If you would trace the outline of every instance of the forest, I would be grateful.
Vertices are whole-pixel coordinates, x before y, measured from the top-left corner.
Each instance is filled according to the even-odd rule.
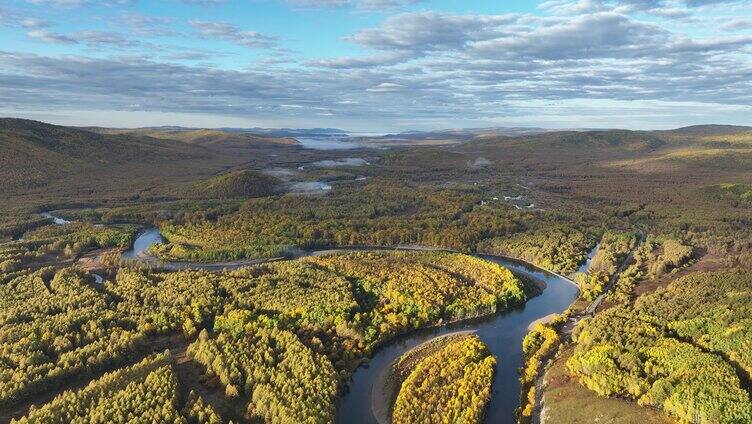
[[[264,264],[218,273],[203,271],[159,272],[125,267],[118,270],[114,278],[98,287],[87,273],[75,268],[45,268],[15,278],[1,286],[0,341],[0,406],[13,407],[74,379],[115,369],[149,353],[157,339],[178,333],[191,342],[187,356],[204,370],[205,381],[215,379],[228,399],[241,398],[247,405],[244,415],[270,422],[331,422],[336,413],[334,406],[349,373],[381,343],[405,331],[437,323],[490,314],[525,302],[527,288],[505,268],[485,260],[454,253],[395,251],[361,251]],[[168,368],[151,370],[143,381],[128,380],[129,389],[121,393],[115,377],[103,377],[98,384],[72,395],[62,394],[45,408],[32,413],[56,415],[59,407],[68,410],[70,403],[80,403],[82,408],[70,413],[84,421],[96,416],[106,420],[116,413],[147,414],[149,409],[130,411],[128,405],[139,397],[153,399],[153,406],[167,415],[179,417],[173,372]],[[99,410],[110,401],[122,409]],[[215,416],[204,410],[203,418]]]
[[[636,246],[638,242],[638,235],[633,232],[615,233],[617,232],[607,231],[600,240],[597,248],[586,273],[578,273],[573,276],[574,281],[578,283],[581,293],[580,295],[583,300],[592,301],[604,292],[611,282],[614,277],[619,271],[619,267],[626,259],[629,254]]]
[[[486,194],[475,186],[458,185],[451,188],[426,187],[386,178],[374,178],[362,185],[343,184],[330,196],[319,197],[283,196],[276,198],[251,199],[244,202],[236,212],[213,217],[193,219],[189,216],[160,224],[160,230],[168,242],[153,247],[153,252],[163,260],[210,261],[279,256],[295,248],[317,248],[337,246],[377,246],[420,245],[474,252],[505,254],[531,260],[545,267],[556,270],[574,270],[583,259],[587,247],[594,244],[594,236],[587,236],[579,230],[566,226],[557,231],[558,239],[550,236],[548,223],[556,219],[558,215],[541,212],[510,209],[500,201],[485,203]],[[561,250],[560,242],[567,245]]]
[[[616,306],[581,324],[575,334],[576,349],[566,365],[581,383],[602,396],[621,396],[635,400],[638,404],[659,407],[668,415],[682,422],[716,423],[749,422],[752,418],[752,405],[748,391],[751,366],[749,323],[752,282],[748,273],[735,272],[697,273],[679,279],[667,287],[637,299],[633,307]]]
[[[519,258],[536,264],[545,269],[566,274],[574,272],[584,261],[588,250],[595,245],[597,234],[588,234],[568,226],[548,226],[544,229],[518,233],[511,236],[491,238],[482,242],[479,249],[484,252],[509,256]]]
[[[504,233],[514,231],[517,224],[489,211],[475,209],[481,198],[471,189],[418,191],[390,181],[369,182],[365,187],[343,186],[334,197],[307,198],[296,196],[285,196],[279,199],[270,198],[246,201],[237,213],[219,217],[215,222],[206,220],[167,225],[160,228],[169,243],[155,247],[155,251],[162,259],[181,259],[210,261],[279,255],[292,246],[307,248],[349,245],[382,245],[421,244],[461,249],[468,249],[488,232]]]
[[[280,140],[239,145],[232,134],[210,134],[210,143],[174,140],[175,134],[96,132],[29,122],[1,121],[0,143],[29,159],[26,166],[0,150],[1,195],[13,201],[0,203],[0,420],[26,422],[241,422],[248,418],[262,422],[332,422],[354,371],[390,340],[415,330],[493,314],[522,305],[540,291],[499,265],[466,254],[479,253],[513,256],[574,279],[582,295],[570,311],[531,330],[522,342],[518,422],[534,420],[538,399],[552,392],[581,396],[584,405],[552,416],[578,420],[616,415],[641,417],[645,409],[678,422],[750,422],[749,271],[752,267],[749,135],[724,133],[597,131],[483,138],[455,145],[314,152]],[[464,345],[427,358],[394,405],[395,422],[422,420],[425,411],[477,422],[487,404],[494,366],[486,348],[469,338]],[[161,260],[208,262],[284,256],[286,260],[230,269],[176,271],[119,259],[141,230],[157,226],[166,240],[150,251]],[[365,250],[293,259],[312,248],[433,246],[463,253]],[[295,194],[292,185],[322,181],[333,188],[325,193]],[[369,165],[331,167],[313,164],[364,157]],[[606,298],[589,319],[576,315],[601,296]],[[552,368],[558,371],[551,387],[535,385]],[[597,245],[588,273],[577,272]],[[57,226],[44,211],[74,222]],[[451,385],[436,367],[454,372]],[[453,389],[436,393],[432,384]],[[423,401],[434,408],[414,408]]]
[[[477,423],[482,420],[485,407],[490,398],[491,385],[497,359],[490,355],[484,344],[477,336],[469,335],[450,341],[435,352],[420,359],[401,385],[393,410],[392,422],[396,424],[421,423]]]
[[[68,424],[127,422],[144,424],[159,422],[181,424],[222,424],[222,420],[213,408],[205,404],[202,398],[191,391],[183,409],[179,409],[179,399],[178,382],[171,364],[172,360],[169,351],[146,358],[134,365],[108,373],[77,391],[65,391],[51,402],[37,409],[33,409],[28,416],[10,422],[18,424],[26,424],[38,422]]]

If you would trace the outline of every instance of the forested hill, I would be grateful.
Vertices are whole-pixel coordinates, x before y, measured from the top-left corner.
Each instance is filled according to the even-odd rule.
[[[246,169],[262,170],[275,166],[275,161],[299,163],[318,160],[316,154],[299,148],[297,140],[219,130],[190,130],[167,128],[128,130],[58,126],[26,119],[0,118],[0,198],[14,197],[15,202],[0,206],[0,212],[11,209],[29,212],[53,204],[102,204],[114,199],[119,202],[125,200],[138,202],[147,199],[166,201],[188,197],[216,195],[222,197],[239,195],[252,196],[269,192],[276,182],[262,175],[237,173]],[[226,179],[206,190],[196,184],[218,182],[211,179],[228,173],[236,179]]]
[[[182,161],[205,157],[210,153],[204,147],[147,137],[105,135],[84,130],[47,124],[36,121],[4,118],[0,120],[0,175],[7,187],[20,186],[32,187],[71,174],[83,175],[87,172],[120,169],[133,165],[159,164],[167,162]]]
[[[158,139],[172,140],[206,146],[224,148],[262,146],[293,146],[299,144],[295,139],[286,137],[277,137],[255,134],[247,132],[234,132],[215,129],[197,129],[149,128],[127,129],[89,128],[91,131],[103,134],[138,136],[146,136]]]
[[[593,131],[564,131],[516,137],[493,137],[466,143],[456,150],[492,161],[502,161],[506,166],[549,167],[554,165],[568,167],[573,164],[590,166],[597,164],[609,167],[628,167],[645,172],[665,171],[679,167],[689,169],[709,169],[722,168],[747,169],[752,163],[752,127],[743,127],[719,125],[705,125],[666,131],[603,130]]]
[[[53,125],[35,121],[9,118],[0,118],[0,142],[3,148],[0,152],[3,160],[11,159],[16,163],[33,164],[38,161],[43,164],[57,166],[61,160],[70,162],[80,160],[85,162],[116,163],[133,160],[154,161],[168,157],[175,158],[204,154],[204,150],[184,143],[175,143],[151,137],[126,135],[110,135],[74,128]]]
[[[752,133],[752,126],[723,125],[709,124],[707,125],[699,125],[684,127],[673,130],[667,132],[679,134],[706,135],[717,135],[745,133]]]

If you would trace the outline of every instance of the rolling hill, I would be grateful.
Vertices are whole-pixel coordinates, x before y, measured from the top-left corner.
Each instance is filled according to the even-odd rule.
[[[171,127],[158,128],[119,129],[99,128],[90,128],[91,131],[103,134],[149,137],[164,140],[172,140],[209,147],[226,149],[256,147],[281,146],[294,146],[299,143],[294,139],[287,137],[279,137],[267,135],[259,135],[248,132],[233,131],[216,129],[187,129]]]
[[[294,140],[238,134],[209,130],[183,131],[126,131],[65,127],[24,119],[2,118],[0,122],[0,179],[4,182],[0,188],[0,197],[14,197],[17,201],[3,209],[20,208],[26,204],[32,209],[41,203],[102,202],[109,198],[169,198],[194,189],[193,182],[205,180],[241,164],[255,164],[263,168],[277,149],[291,148],[297,150]]]
[[[201,195],[212,198],[238,198],[261,197],[269,195],[273,193],[276,185],[280,182],[276,178],[257,172],[246,169],[232,172],[214,177],[207,180],[196,183],[196,188]]]
[[[5,183],[4,188],[30,188],[74,174],[85,174],[106,169],[112,170],[132,166],[154,165],[169,162],[179,162],[206,157],[210,152],[204,147],[147,137],[101,134],[84,130],[47,124],[34,121],[18,119],[0,119],[0,177]]]

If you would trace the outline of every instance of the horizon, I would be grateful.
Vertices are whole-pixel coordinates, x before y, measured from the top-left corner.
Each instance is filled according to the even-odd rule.
[[[3,96],[0,113],[68,126],[98,126],[131,128],[160,126],[298,128],[331,127],[357,132],[395,133],[410,130],[498,127],[668,129],[710,122],[744,126],[752,112],[752,3],[739,0],[564,0],[500,2],[485,0],[470,3],[439,0],[174,0],[155,3],[135,0],[90,1],[86,0],[0,0],[0,86]]]
[[[337,131],[347,136],[356,135],[367,135],[375,137],[415,133],[422,133],[459,131],[505,129],[536,129],[554,132],[577,131],[581,132],[596,131],[640,131],[644,132],[659,131],[669,131],[695,127],[722,127],[726,126],[746,128],[752,128],[752,124],[701,123],[686,125],[678,127],[658,128],[647,128],[635,129],[615,127],[609,128],[585,127],[562,127],[558,128],[537,126],[511,126],[439,128],[432,130],[420,130],[408,129],[397,132],[375,132],[353,131],[345,128],[327,127],[230,127],[226,126],[220,127],[195,127],[168,124],[152,126],[113,127],[97,125],[71,125],[18,116],[0,116],[0,120],[5,119],[15,119],[28,120],[48,124],[80,129],[95,128],[118,130],[158,129],[195,130],[214,130],[218,131],[231,130],[236,130],[252,132],[252,130],[277,131],[303,131],[322,130]]]

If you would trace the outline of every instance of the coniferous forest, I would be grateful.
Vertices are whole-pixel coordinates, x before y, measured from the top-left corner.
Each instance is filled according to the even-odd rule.
[[[234,133],[202,134],[214,141],[199,148],[190,134],[156,129],[147,133],[58,127],[31,121],[6,120],[0,132],[0,141],[53,166],[55,179],[45,180],[32,165],[4,168],[0,220],[0,421],[22,423],[354,423],[340,411],[354,399],[368,398],[362,414],[380,410],[392,423],[482,423],[499,412],[495,396],[513,398],[517,408],[502,411],[510,422],[606,422],[751,423],[752,337],[750,330],[752,246],[749,162],[718,159],[731,147],[744,159],[752,144],[750,130],[638,132],[622,131],[562,132],[456,141],[451,144],[327,151],[306,150],[286,139],[267,138],[242,148],[230,143],[250,142]],[[495,336],[515,333],[514,356],[497,355],[500,343],[483,332],[467,333],[500,317],[526,313],[525,303],[561,292],[560,283],[577,292],[572,303],[525,322],[526,333],[500,325]],[[372,363],[375,371],[396,370],[386,406],[357,390]],[[81,148],[89,146],[112,165],[91,168],[98,178],[82,177],[77,169],[89,169]],[[39,147],[39,139],[59,142],[54,153]],[[379,356],[396,348],[405,350],[387,361]],[[428,343],[412,351],[412,337]],[[457,328],[460,336],[442,337]]]

